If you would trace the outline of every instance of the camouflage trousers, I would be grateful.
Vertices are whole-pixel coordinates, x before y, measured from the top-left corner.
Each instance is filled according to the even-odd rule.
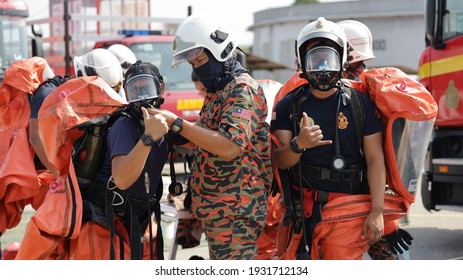
[[[369,247],[368,252],[368,254],[372,260],[399,260],[398,255],[391,251],[389,244],[385,238],[382,238],[376,243]]]
[[[234,259],[232,260],[254,259],[257,255],[257,249],[256,241],[262,232],[263,228],[255,221],[247,217],[236,216],[227,217],[209,220],[204,220],[204,230],[209,249],[209,256],[211,260],[215,260]]]
[[[182,246],[182,249],[191,248],[198,246],[200,242],[202,230],[200,221],[196,219],[179,219],[178,227],[177,232],[177,240],[178,244]]]

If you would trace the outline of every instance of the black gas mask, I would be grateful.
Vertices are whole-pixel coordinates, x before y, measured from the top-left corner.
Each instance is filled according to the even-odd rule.
[[[305,60],[304,71],[306,72],[307,78],[311,86],[316,89],[323,91],[327,91],[336,86],[337,83],[341,77],[342,70],[341,63],[341,59],[339,53],[333,47],[325,46],[319,46],[311,49],[306,55]]]
[[[163,102],[163,98],[161,97],[162,91],[162,77],[159,73],[158,69],[153,65],[149,63],[143,63],[138,61],[130,67],[127,72],[125,78],[124,89],[127,100],[131,106],[141,111],[141,107],[150,108],[159,108]]]

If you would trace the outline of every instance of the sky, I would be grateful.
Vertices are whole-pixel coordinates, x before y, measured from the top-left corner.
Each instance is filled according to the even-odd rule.
[[[228,26],[230,30],[236,34],[240,40],[240,45],[248,45],[252,44],[253,36],[252,32],[246,30],[253,24],[253,14],[259,11],[268,9],[288,6],[294,3],[294,0],[231,0],[227,1],[221,0],[151,0],[151,17],[174,18],[183,18],[187,16],[188,6],[192,6],[192,13],[210,13],[219,18]],[[35,19],[48,17],[48,1],[27,0],[30,10],[30,15],[29,19]],[[319,2],[327,2],[331,0],[323,0]]]

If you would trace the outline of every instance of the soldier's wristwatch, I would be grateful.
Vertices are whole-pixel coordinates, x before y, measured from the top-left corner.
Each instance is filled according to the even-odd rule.
[[[142,143],[146,146],[150,146],[152,147],[159,143],[159,140],[155,140],[151,135],[143,134],[142,133],[141,139]]]
[[[175,134],[179,134],[182,131],[183,127],[183,119],[179,117],[177,117],[175,121],[171,124],[170,130]]]
[[[296,138],[297,137],[294,137],[291,142],[290,145],[291,151],[293,151],[295,153],[302,153],[306,150],[305,148],[301,149],[298,146],[296,140],[295,142]]]

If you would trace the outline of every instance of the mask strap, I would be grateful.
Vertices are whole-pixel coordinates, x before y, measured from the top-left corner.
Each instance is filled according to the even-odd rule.
[[[346,98],[343,91],[338,91],[338,98],[336,114],[335,121],[335,155],[332,160],[331,163],[332,167],[337,170],[342,170],[346,165],[346,161],[342,156],[340,151],[339,130],[338,125],[341,100],[342,99],[344,105],[348,104],[347,103]]]

